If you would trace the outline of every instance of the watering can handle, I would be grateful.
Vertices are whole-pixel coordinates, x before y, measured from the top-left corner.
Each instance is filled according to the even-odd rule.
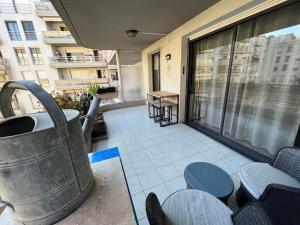
[[[31,92],[43,105],[49,114],[52,120],[59,135],[62,135],[67,138],[69,137],[69,134],[65,115],[61,109],[51,95],[46,92],[45,90],[35,83],[30,81],[20,80],[22,81],[9,81],[4,84],[0,92],[0,108],[2,115],[6,118],[11,117],[16,115],[12,107],[12,95],[16,89],[27,90]]]

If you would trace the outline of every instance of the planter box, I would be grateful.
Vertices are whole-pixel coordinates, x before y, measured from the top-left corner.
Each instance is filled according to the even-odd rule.
[[[103,115],[102,113],[99,113],[96,118],[92,132],[92,139],[93,141],[107,138],[107,132],[106,125],[104,120]]]
[[[105,121],[101,120],[96,120],[92,131],[92,139],[93,141],[107,138],[108,137],[107,135],[107,131]]]
[[[109,93],[97,94],[97,97],[101,99],[102,100],[107,100],[115,98],[119,97],[118,96],[118,92],[113,92]]]
[[[118,95],[117,88],[115,87],[109,87],[105,88],[99,88],[97,91],[97,97],[103,99],[101,100],[105,100],[112,99],[118,97]]]

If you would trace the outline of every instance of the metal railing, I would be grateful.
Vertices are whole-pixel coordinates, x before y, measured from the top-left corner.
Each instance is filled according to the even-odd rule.
[[[55,81],[56,87],[61,88],[77,88],[86,87],[90,84],[103,84],[108,85],[109,83],[109,79],[107,78],[99,78],[97,79],[87,79],[75,80],[77,79],[69,80],[57,80]]]
[[[35,2],[35,4],[36,10],[43,11],[56,11],[52,4],[49,2]]]
[[[19,13],[28,14],[32,13],[31,5],[29,4],[15,4],[15,5],[11,3],[0,3],[0,13]]]
[[[50,62],[53,63],[106,63],[106,59],[102,57],[96,56],[59,56],[55,57],[50,57]]]

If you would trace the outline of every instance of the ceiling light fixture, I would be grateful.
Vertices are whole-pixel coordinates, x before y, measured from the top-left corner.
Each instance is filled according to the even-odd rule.
[[[160,36],[164,36],[168,35],[164,33],[159,33],[145,32],[139,31],[132,29],[131,30],[127,30],[126,32],[127,36],[131,38],[135,38],[136,37],[138,33],[146,35],[151,35]]]
[[[133,38],[135,38],[138,32],[139,31],[135,30],[131,29],[133,30],[127,30],[126,32],[128,37]]]

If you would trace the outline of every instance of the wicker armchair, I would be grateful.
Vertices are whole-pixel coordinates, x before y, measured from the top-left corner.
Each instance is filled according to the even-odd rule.
[[[240,207],[245,203],[251,201],[260,201],[266,212],[274,224],[279,225],[291,225],[300,224],[300,149],[292,147],[285,147],[280,149],[272,164],[272,165],[261,163],[251,163],[246,165],[241,169],[240,174],[241,185],[237,193],[237,200]]]
[[[226,205],[216,198],[208,193],[197,190],[182,190],[170,195],[161,206],[157,196],[153,193],[149,193],[146,199],[146,211],[148,220],[150,225],[192,225],[190,224],[204,225],[273,225],[272,224],[262,207],[257,203],[250,203],[246,205],[238,212],[234,214],[232,212]]]

